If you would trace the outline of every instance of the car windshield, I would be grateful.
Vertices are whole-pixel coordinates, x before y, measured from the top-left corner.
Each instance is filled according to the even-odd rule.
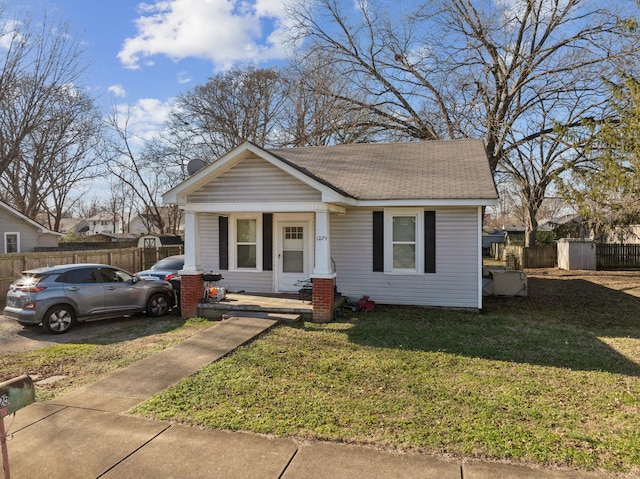
[[[179,270],[183,268],[184,260],[183,258],[177,258],[170,257],[163,259],[154,264],[151,268],[153,270]]]

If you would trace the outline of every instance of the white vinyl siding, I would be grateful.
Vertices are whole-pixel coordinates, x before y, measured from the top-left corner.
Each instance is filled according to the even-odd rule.
[[[264,160],[256,158],[249,158],[242,161],[197,191],[189,195],[188,201],[195,203],[250,203],[254,202],[265,203],[304,202],[315,202],[321,200],[321,193]]]
[[[237,271],[229,270],[220,271],[219,266],[219,231],[218,214],[200,214],[200,226],[201,266],[205,272],[221,272],[224,279],[220,281],[220,285],[224,286],[230,291],[240,291],[260,293],[270,293],[274,291],[273,276],[273,271]]]
[[[338,291],[356,301],[363,295],[368,295],[372,300],[381,304],[399,304],[443,307],[478,308],[478,296],[480,276],[478,256],[479,252],[478,223],[478,208],[436,208],[436,274],[408,274],[372,272],[373,243],[372,238],[372,209],[348,209],[345,215],[331,215],[331,255],[336,265],[337,276],[336,281]]]
[[[336,281],[338,291],[356,301],[363,295],[369,295],[373,301],[382,304],[414,305],[476,309],[480,307],[479,290],[480,273],[479,268],[479,216],[477,208],[436,208],[436,273],[372,272],[373,243],[372,239],[373,219],[373,209],[348,208],[345,215],[330,215],[331,256],[335,263],[337,276]],[[221,282],[228,290],[261,293],[275,292],[274,271],[221,271],[224,278]],[[201,228],[201,265],[205,272],[219,272],[219,251],[218,214],[200,214]],[[425,209],[417,208],[420,213]]]

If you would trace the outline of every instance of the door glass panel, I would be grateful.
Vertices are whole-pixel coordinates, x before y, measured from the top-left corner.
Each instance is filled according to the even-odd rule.
[[[303,273],[303,251],[283,251],[283,272],[288,273]]]
[[[283,272],[288,273],[300,273],[304,272],[304,227],[300,226],[285,226],[283,229]]]

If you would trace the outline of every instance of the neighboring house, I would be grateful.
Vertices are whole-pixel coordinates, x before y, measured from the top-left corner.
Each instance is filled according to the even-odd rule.
[[[0,238],[2,241],[2,248],[0,252],[4,254],[13,253],[32,252],[37,247],[57,247],[59,238],[64,235],[52,231],[22,214],[5,203],[0,202]]]
[[[164,223],[165,234],[169,234],[174,229],[174,225],[178,224],[177,231],[180,231],[181,221],[181,217],[182,215],[180,211],[176,212],[174,208],[170,207],[161,207],[159,210],[159,214],[151,213],[142,213],[134,216],[129,222],[126,227],[126,231],[130,233],[141,234],[160,234],[158,225],[161,218]]]
[[[482,241],[483,255],[490,255],[491,253],[492,245],[496,243],[504,243],[506,238],[507,233],[503,230],[495,229],[487,228],[489,229],[483,229]]]
[[[366,294],[379,303],[474,309],[482,308],[482,229],[483,207],[497,204],[498,197],[483,144],[480,140],[461,139],[387,144],[362,144],[265,150],[251,143],[245,143],[205,167],[164,195],[165,203],[180,205],[185,211],[185,266],[182,272],[182,290],[194,290],[193,298],[201,298],[202,271],[221,271],[228,289],[263,293],[296,292],[301,281],[313,279],[314,320],[325,321],[332,318],[334,284],[339,292],[355,300]],[[183,315],[195,313],[196,304],[187,304],[183,293]]]
[[[65,234],[70,233],[77,234],[82,236],[86,234],[90,229],[88,221],[83,219],[71,218],[63,218],[60,222],[60,233]]]
[[[114,215],[106,212],[101,212],[94,215],[86,220],[88,224],[89,228],[86,234],[91,235],[105,233],[109,234],[120,233],[122,232],[122,222],[119,217],[114,218]]]

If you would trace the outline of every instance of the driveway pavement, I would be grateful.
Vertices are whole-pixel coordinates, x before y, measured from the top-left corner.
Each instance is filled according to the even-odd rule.
[[[78,323],[67,333],[60,335],[53,335],[47,332],[40,326],[24,327],[15,321],[0,314],[0,353],[8,353],[32,350],[48,347],[57,344],[65,344],[78,342],[93,338],[99,338],[108,335],[116,335],[121,331],[125,331],[134,324],[143,324],[151,330],[167,319],[176,317],[170,313],[162,318],[152,318],[142,315],[138,315],[90,322]]]

